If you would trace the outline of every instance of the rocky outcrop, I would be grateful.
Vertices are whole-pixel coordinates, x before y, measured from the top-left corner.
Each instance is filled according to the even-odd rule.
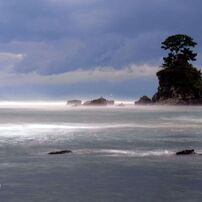
[[[191,62],[196,60],[197,53],[192,50],[197,44],[191,37],[185,34],[179,34],[170,36],[163,41],[161,48],[169,52],[168,53],[167,57],[163,57],[163,63],[160,69],[156,74],[158,78],[159,84],[156,94],[152,97],[152,102],[156,104],[187,105],[202,105],[202,75],[201,70],[196,68]]]
[[[137,105],[146,105],[153,104],[152,100],[148,97],[146,96],[142,96],[139,100],[134,103]]]
[[[202,103],[202,97],[199,93],[199,95],[195,95],[197,94],[193,92],[195,91],[187,90],[182,88],[178,88],[174,86],[172,86],[160,85],[158,89],[157,94],[156,92],[152,98],[152,102],[158,104],[178,105],[201,105]]]
[[[184,150],[177,152],[176,151],[176,155],[192,155],[197,153],[193,150],[195,149],[187,149],[189,150]]]
[[[112,100],[108,100],[102,97],[100,97],[100,98],[85,102],[84,105],[87,106],[101,106],[114,105],[114,101]]]
[[[70,150],[61,150],[59,151],[55,151],[47,153],[50,155],[56,155],[63,154],[72,153],[72,151]]]
[[[67,105],[81,105],[83,103],[81,102],[83,101],[79,100],[74,99],[76,100],[71,100],[67,101]]]
[[[169,69],[171,68],[164,69],[156,73],[159,80],[159,86],[157,90],[157,91],[152,98],[151,103],[161,105],[202,105],[202,80],[199,78],[195,80],[196,74],[197,76],[198,72],[199,71],[192,67],[188,68],[184,67],[185,68],[175,67],[177,68]],[[135,104],[148,104],[147,99],[149,103],[149,100],[146,96],[144,96]]]
[[[200,71],[191,65],[179,66],[176,65],[175,67],[168,67],[163,69],[156,73],[159,81],[159,86],[157,90],[157,93],[153,96],[152,101],[157,104],[163,104],[184,105],[198,105],[202,104],[202,80]]]

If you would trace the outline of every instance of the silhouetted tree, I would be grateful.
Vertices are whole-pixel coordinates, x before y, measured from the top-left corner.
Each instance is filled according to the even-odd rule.
[[[165,50],[169,50],[168,56],[163,58],[164,60],[163,67],[176,67],[176,65],[188,65],[189,63],[189,61],[195,61],[196,59],[197,53],[195,53],[190,49],[197,45],[197,43],[193,41],[193,40],[190,36],[181,34],[176,34],[178,35],[169,36],[166,40],[162,42],[162,44],[161,48]]]

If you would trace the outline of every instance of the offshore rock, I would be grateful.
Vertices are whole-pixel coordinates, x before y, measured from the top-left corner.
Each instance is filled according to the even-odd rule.
[[[191,155],[196,154],[194,150],[195,149],[187,149],[189,150],[184,150],[177,152],[176,151],[176,155]]]
[[[114,100],[108,100],[102,97],[100,97],[100,98],[85,102],[84,105],[87,106],[103,106],[110,105],[114,105]]]
[[[56,155],[63,154],[72,153],[72,151],[70,150],[61,150],[59,151],[55,151],[47,153],[50,155]]]
[[[150,98],[146,96],[142,96],[139,100],[135,102],[135,104],[140,105],[145,105],[152,104],[153,103],[151,99]]]
[[[82,101],[80,100],[78,100],[74,99],[76,100],[71,100],[67,101],[67,105],[77,105],[75,106],[80,105],[82,104]]]

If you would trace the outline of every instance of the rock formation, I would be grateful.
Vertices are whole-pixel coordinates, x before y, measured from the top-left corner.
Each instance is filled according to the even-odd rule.
[[[69,100],[68,102],[67,100],[67,105],[81,105],[82,103],[82,101],[80,100]]]
[[[150,98],[146,96],[142,96],[139,100],[134,103],[137,105],[148,105],[153,103],[151,99]]]
[[[189,150],[184,150],[177,152],[176,151],[176,155],[192,155],[197,153],[193,150],[195,149],[187,149]]]
[[[188,67],[184,66],[182,67],[176,66],[175,68],[171,69],[167,68],[167,69],[160,70],[157,74],[159,81],[159,85],[157,93],[153,96],[152,100],[154,103],[169,104],[202,104],[202,82],[201,75],[200,71],[193,67],[188,66]]]
[[[55,151],[47,153],[50,155],[57,155],[61,154],[72,153],[72,151],[70,150],[61,150],[59,151]]]
[[[114,101],[112,100],[108,100],[102,97],[100,97],[100,98],[85,102],[84,105],[87,106],[101,106],[114,105]]]
[[[193,105],[202,104],[202,78],[201,71],[194,67],[189,61],[195,61],[197,54],[191,50],[196,44],[190,36],[179,34],[178,35],[174,35],[167,38],[162,44],[162,48],[166,50],[170,51],[167,56],[163,58],[164,62],[161,67],[160,71],[157,72],[157,76],[159,81],[159,86],[157,91],[152,98],[152,103],[155,104],[183,105]],[[147,104],[148,99],[144,95],[136,104]]]

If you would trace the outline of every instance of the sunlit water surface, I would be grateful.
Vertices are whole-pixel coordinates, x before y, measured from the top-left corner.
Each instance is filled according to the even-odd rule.
[[[194,148],[198,153],[202,153],[202,107],[172,107],[158,106],[138,107],[131,105],[124,107],[99,107],[95,108],[87,107],[69,107],[61,102],[56,103],[0,103],[0,201],[5,202],[18,202],[27,201],[32,202],[37,201],[56,202],[124,202],[172,202],[201,202],[202,196],[202,155],[180,157],[175,155],[176,151],[188,148]],[[55,156],[50,156],[47,152],[69,148],[74,153]]]

